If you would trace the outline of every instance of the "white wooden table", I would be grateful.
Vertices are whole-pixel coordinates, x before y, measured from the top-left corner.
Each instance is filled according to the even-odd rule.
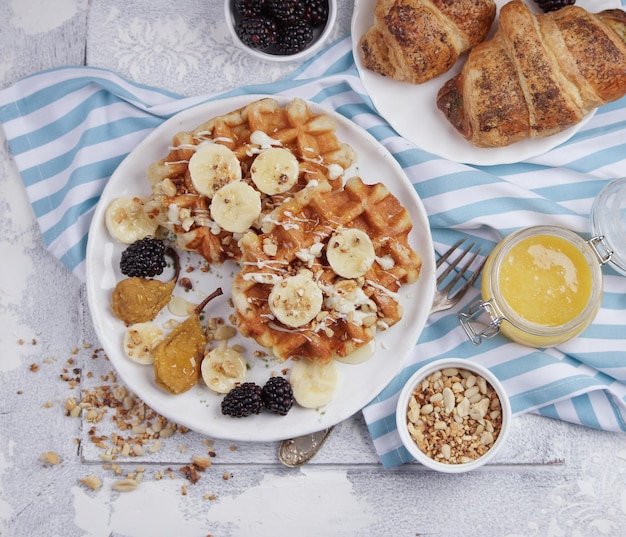
[[[515,419],[510,445],[494,464],[479,472],[457,476],[438,475],[413,464],[386,471],[380,465],[360,413],[336,428],[321,452],[305,467],[290,470],[278,463],[276,443],[246,444],[208,439],[192,432],[176,432],[146,453],[110,456],[114,435],[131,438],[143,431],[121,429],[134,418],[116,419],[116,411],[72,414],[70,400],[100,393],[106,385],[119,397],[124,390],[100,348],[89,317],[84,286],[47,252],[6,144],[0,145],[0,535],[4,537],[47,536],[307,536],[311,535],[353,536],[565,536],[626,535],[626,437],[582,428],[530,415]],[[188,95],[218,91],[248,83],[276,80],[297,67],[258,64],[234,49],[224,25],[221,0],[142,1],[102,0],[0,0],[0,88],[39,70],[68,65],[87,65],[111,69],[136,81]],[[334,39],[349,32],[352,4],[342,0]],[[144,476],[133,492],[117,492],[115,482],[128,474]],[[212,465],[199,473],[197,481],[184,470],[194,462],[208,461]],[[94,491],[81,481],[95,475],[103,484]]]

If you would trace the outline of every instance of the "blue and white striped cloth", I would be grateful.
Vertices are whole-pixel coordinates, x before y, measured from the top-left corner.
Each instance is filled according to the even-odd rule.
[[[437,252],[444,252],[459,236],[472,235],[487,253],[504,236],[518,228],[538,224],[556,224],[586,235],[590,232],[589,213],[593,199],[609,180],[626,175],[626,98],[603,107],[571,140],[544,155],[517,164],[487,167],[473,167],[442,159],[419,149],[402,138],[376,112],[361,83],[353,61],[349,37],[330,46],[287,79],[275,83],[246,87],[217,95],[186,98],[125,80],[108,71],[92,68],[64,68],[35,74],[0,92],[0,119],[48,248],[81,280],[85,277],[84,262],[89,223],[105,183],[128,152],[165,119],[185,109],[208,100],[243,94],[275,93],[307,99],[336,110],[370,132],[397,158],[426,207]],[[457,309],[432,315],[402,372],[363,410],[375,447],[385,468],[411,461],[395,429],[394,413],[398,393],[405,380],[423,363],[445,356],[468,358],[487,366],[505,384],[515,414],[531,412],[599,429],[626,432],[626,278],[605,267],[605,292],[601,309],[593,325],[575,340],[548,350],[538,350],[515,344],[500,336],[473,347],[457,320],[457,311],[479,295],[476,289]]]

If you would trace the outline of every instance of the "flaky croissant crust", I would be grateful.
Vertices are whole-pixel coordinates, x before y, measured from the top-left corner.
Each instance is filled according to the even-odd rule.
[[[533,14],[521,0],[513,0],[501,8],[498,30],[492,39],[477,46],[470,53],[461,73],[450,80],[439,91],[436,104],[454,127],[473,144],[480,147],[502,147],[524,139],[551,136],[576,124],[597,107],[626,95],[626,12],[616,9],[592,14],[575,5],[545,14]]]
[[[360,46],[365,67],[384,76],[410,83],[419,84],[443,74],[453,66],[461,54],[485,39],[495,18],[496,8],[494,0],[377,0],[374,11],[374,25],[361,37]]]

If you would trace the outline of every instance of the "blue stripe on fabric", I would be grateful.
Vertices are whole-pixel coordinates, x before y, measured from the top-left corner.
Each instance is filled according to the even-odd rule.
[[[605,181],[591,180],[589,181],[581,181],[575,183],[575,188],[571,188],[571,184],[552,185],[545,187],[540,187],[533,190],[536,194],[546,197],[555,202],[559,202],[583,199],[584,198],[594,198],[605,185]]]
[[[624,294],[620,293],[608,292],[605,290],[602,301],[602,307],[608,309],[615,310],[619,310],[621,315],[626,315],[623,311],[625,301]],[[605,270],[611,267],[609,267],[605,265],[602,270]],[[617,272],[613,270],[613,271],[617,276]],[[623,278],[623,275],[619,275],[619,277]]]
[[[12,149],[18,154],[42,146],[82,126],[88,120],[88,116],[96,109],[105,108],[122,102],[109,93],[99,93],[92,96],[62,117],[37,130],[23,136],[14,138],[12,142]],[[84,135],[87,142],[109,141],[120,135],[139,129],[142,125],[153,128],[162,123],[164,119],[145,114],[143,117],[128,117],[116,120],[111,117],[111,121],[97,127],[87,130]],[[127,103],[125,107],[131,107]],[[83,139],[82,136],[79,145]]]
[[[138,120],[133,119],[121,120],[85,131],[78,142],[71,150],[35,167],[26,169],[22,172],[24,185],[30,186],[40,181],[54,177],[70,167],[75,160],[77,154],[85,148],[93,146],[137,132],[146,131],[146,135],[162,122],[158,119],[149,117]],[[70,182],[65,187],[70,188],[75,185]]]
[[[555,405],[554,404],[550,404],[540,408],[537,411],[540,415],[546,417],[558,420],[562,419],[559,415]]]
[[[572,398],[572,403],[576,413],[581,423],[584,423],[589,426],[595,428],[601,428],[588,394],[583,394]]]
[[[32,131],[24,135],[16,137],[12,139],[12,150],[18,155],[24,152],[41,146],[65,135],[83,124],[90,113],[95,109],[106,107],[120,101],[108,91],[100,90],[74,106],[67,114],[45,125],[42,125],[38,130]]]
[[[395,138],[397,135],[393,129],[388,125],[382,124],[369,127],[367,130],[372,136],[380,142],[384,141],[391,138]]]
[[[59,190],[51,194],[47,197],[31,202],[36,215],[40,217],[55,209],[61,205],[66,197],[76,186],[94,181],[105,179],[109,178],[128,153],[124,153],[113,157],[77,168],[70,175],[68,182]]]
[[[355,92],[350,85],[346,82],[341,82],[332,85],[326,86],[319,91],[313,96],[308,99],[310,100],[319,103],[338,95],[349,93],[351,94]]]
[[[361,102],[362,103],[352,103],[341,105],[336,108],[336,112],[340,113],[343,116],[351,120],[359,116],[364,115],[371,115],[371,110],[365,103]]]
[[[491,367],[491,371],[501,380],[504,381],[554,364],[562,362],[547,354],[536,350],[529,349],[528,353],[509,360],[504,363]]]
[[[85,233],[78,242],[63,255],[60,259],[69,269],[73,271],[77,267],[85,260],[88,240],[88,233]],[[93,204],[95,208],[97,202]]]
[[[43,238],[46,244],[50,245],[54,240],[73,225],[74,225],[79,218],[97,205],[99,198],[97,195],[96,197],[90,198],[68,208],[58,222],[43,233]]]
[[[568,164],[569,168],[582,172],[590,172],[598,168],[623,160],[626,149],[626,144],[620,145],[597,151],[591,155],[573,161]]]
[[[354,61],[352,51],[351,49],[341,56],[324,71],[322,76],[330,76],[336,74],[344,74],[354,69]],[[334,43],[329,45],[307,61],[301,66],[293,72],[286,76],[284,80],[290,80],[299,79],[302,73],[306,72],[310,65],[318,60],[317,59],[329,53],[329,51],[335,48],[341,46],[344,41],[351,40],[349,36],[340,39]]]
[[[570,215],[575,213],[569,209],[542,198],[528,198],[503,197],[492,200],[479,201],[472,203],[467,203],[459,207],[437,212],[431,211],[429,215],[432,224],[436,227],[446,227],[456,223],[461,223],[473,220],[480,220],[493,215],[500,215],[504,213],[514,213],[522,211],[533,212],[538,214],[561,215]],[[501,230],[507,233],[516,228],[509,230]]]
[[[380,419],[372,422],[367,425],[369,429],[372,434],[373,438],[377,438],[382,436],[396,429],[395,414],[391,414]]]
[[[91,76],[76,77],[53,84],[35,92],[15,102],[15,108],[19,115],[12,118],[3,118],[4,121],[29,114],[54,103],[72,93],[91,85],[96,85],[122,99],[130,102],[139,103],[146,107],[150,106],[145,102],[141,100],[136,94],[105,78],[92,76],[99,71],[108,73],[108,71],[96,68],[89,68],[88,71],[92,72]],[[125,84],[159,95],[180,99],[182,96],[165,90],[161,90],[132,82],[124,79]],[[61,70],[64,68],[58,68],[50,71]],[[84,71],[83,67],[76,70]]]
[[[399,448],[391,451],[380,456],[381,463],[385,469],[391,468],[414,460],[410,455],[406,449],[403,446]]]
[[[621,410],[616,403],[615,399],[609,394],[603,393],[607,400],[611,408],[614,415],[615,419],[619,426],[622,431],[626,432],[626,422],[623,415]],[[626,397],[622,398],[622,403],[626,404]]]
[[[551,401],[569,397],[573,392],[598,387],[598,382],[588,376],[578,375],[570,375],[568,377],[544,384],[533,389],[514,395],[510,397],[511,406],[514,413],[522,412],[533,406],[541,406]]]
[[[86,233],[81,236],[77,243],[66,251],[61,257],[61,262],[71,270],[73,270],[77,267],[84,261],[87,254],[87,243],[89,239],[89,233]],[[92,209],[85,211],[85,214],[94,209],[97,204],[94,204]]]
[[[436,158],[431,153],[421,150],[411,149],[396,152],[392,155],[404,169],[430,161]],[[421,191],[423,182],[419,182],[419,187]]]

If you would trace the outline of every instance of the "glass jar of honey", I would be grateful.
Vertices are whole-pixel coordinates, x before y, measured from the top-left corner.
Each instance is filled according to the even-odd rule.
[[[548,347],[560,344],[577,336],[591,324],[600,307],[603,289],[602,265],[609,263],[618,271],[626,276],[626,178],[611,182],[595,199],[591,214],[593,237],[588,240],[569,230],[558,226],[537,226],[521,229],[502,240],[487,258],[482,278],[481,298],[470,305],[466,311],[459,313],[459,319],[470,340],[477,345],[485,338],[490,338],[500,333],[514,341],[531,347]]]

